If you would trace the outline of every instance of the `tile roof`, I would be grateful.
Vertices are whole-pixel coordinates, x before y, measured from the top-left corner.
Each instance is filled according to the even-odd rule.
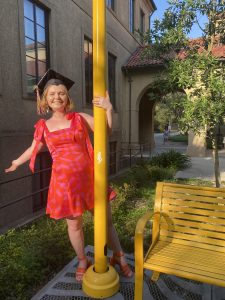
[[[145,54],[146,48],[150,47],[148,46],[139,46],[131,55],[126,63],[123,65],[122,70],[126,70],[137,69],[146,68],[159,67],[164,65],[165,61],[169,58],[175,57],[174,56],[174,54],[167,55],[162,58],[153,58],[149,57]],[[223,59],[225,59],[225,45],[223,44],[219,44],[214,46],[212,52],[215,56],[216,57]],[[199,44],[201,45],[201,39],[193,39],[190,41],[192,45]],[[185,57],[185,53],[186,52],[182,51],[178,54],[180,58],[184,58]],[[202,47],[199,48],[199,52],[203,52],[203,45],[202,43]]]
[[[149,57],[145,54],[146,48],[150,47],[148,46],[139,46],[131,55],[126,63],[122,68],[125,70],[126,69],[143,68],[155,66],[160,66],[164,65],[164,59],[160,58],[151,58]]]

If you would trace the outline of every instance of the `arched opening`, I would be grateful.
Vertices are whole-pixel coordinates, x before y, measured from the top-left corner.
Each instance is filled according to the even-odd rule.
[[[154,111],[155,101],[150,98],[147,92],[145,92],[145,93],[140,100],[139,107],[139,143],[143,145],[144,149],[152,149],[154,146]]]

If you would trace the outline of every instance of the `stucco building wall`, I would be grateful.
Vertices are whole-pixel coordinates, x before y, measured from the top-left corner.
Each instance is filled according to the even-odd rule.
[[[0,230],[11,224],[30,217],[34,214],[34,197],[32,196],[20,201],[13,205],[4,207],[10,202],[32,192],[34,186],[38,185],[38,179],[30,176],[8,184],[3,182],[29,174],[28,163],[20,167],[15,173],[5,174],[4,169],[9,166],[12,160],[18,157],[31,143],[34,130],[33,125],[40,118],[36,113],[36,98],[26,93],[26,64],[24,38],[24,29],[23,0],[8,0],[0,2],[0,16],[1,22],[0,37],[1,43],[0,52],[1,56],[0,65],[0,181],[4,183],[0,187]],[[71,96],[75,103],[75,111],[93,112],[85,103],[85,92],[84,55],[83,51],[84,35],[92,40],[92,0],[44,0],[38,1],[30,0],[42,5],[49,13],[49,31],[50,67],[60,72],[75,81],[75,85],[71,88]],[[107,41],[108,51],[116,57],[116,102],[115,111],[113,115],[114,121],[113,133],[110,137],[110,141],[116,141],[119,147],[120,141],[126,139],[128,111],[127,106],[128,101],[127,80],[121,69],[135,49],[140,45],[140,41],[129,30],[129,0],[116,1],[115,12],[107,8]],[[153,9],[150,1],[136,1],[135,28],[139,28],[140,6],[145,14],[145,29],[149,27],[149,15]],[[137,121],[137,115],[133,107],[132,117]]]

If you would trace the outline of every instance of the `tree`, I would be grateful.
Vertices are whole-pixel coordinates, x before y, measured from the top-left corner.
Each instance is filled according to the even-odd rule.
[[[179,116],[180,125],[184,131],[191,130],[196,134],[202,134],[203,130],[207,138],[212,142],[214,157],[214,166],[216,186],[220,186],[219,158],[218,153],[218,144],[216,128],[225,117],[225,81],[224,62],[218,54],[218,50],[225,46],[225,1],[207,0],[171,0],[162,20],[155,20],[150,31],[147,32],[144,38],[151,45],[147,48],[145,56],[164,58],[166,78],[164,73],[162,82],[158,81],[153,89],[164,85],[164,93],[182,90],[186,92],[187,96],[182,98],[183,113]],[[198,24],[202,32],[202,36],[197,39],[190,40],[188,36],[194,24]],[[207,21],[202,27],[199,23],[198,18],[203,16],[207,17]]]

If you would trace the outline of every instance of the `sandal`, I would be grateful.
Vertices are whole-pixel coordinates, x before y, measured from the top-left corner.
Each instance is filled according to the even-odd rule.
[[[75,274],[75,278],[77,282],[82,282],[83,278],[84,275],[86,271],[92,263],[91,261],[86,258],[88,257],[84,257],[84,258],[78,260],[80,261],[84,261],[84,259],[87,263],[86,262],[86,267],[77,267]]]
[[[113,253],[113,255],[110,259],[110,265],[115,266],[117,264],[119,265],[120,269],[121,272],[123,276],[127,278],[131,278],[133,276],[133,272],[129,266],[125,261],[123,262],[121,262],[121,258],[124,257],[124,253],[122,251],[120,252]]]

